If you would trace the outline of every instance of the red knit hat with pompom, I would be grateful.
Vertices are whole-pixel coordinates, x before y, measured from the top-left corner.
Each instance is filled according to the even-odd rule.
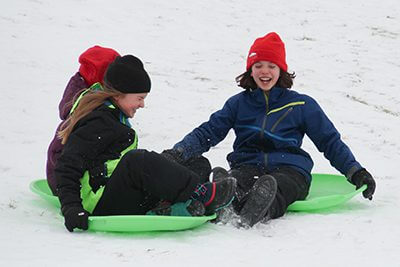
[[[96,45],[96,46],[90,48],[80,55],[79,62],[81,65],[79,69],[79,72],[89,86],[97,82],[103,82],[103,78],[106,70],[110,63],[114,61],[117,56],[120,56],[120,54],[111,48],[107,48]]]
[[[250,49],[249,53],[248,53],[246,70],[249,70],[254,63],[263,60],[272,62],[279,66],[280,69],[287,71],[288,68],[286,63],[286,59],[285,46],[278,34],[274,32],[271,32],[263,37],[256,39]]]

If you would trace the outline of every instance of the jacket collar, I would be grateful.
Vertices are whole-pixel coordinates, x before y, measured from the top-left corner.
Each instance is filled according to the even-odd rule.
[[[129,121],[129,119],[119,108],[111,99],[109,99],[105,101],[104,105],[111,109],[113,113],[117,116],[118,116],[119,121],[123,124],[129,127],[131,127],[131,125]]]
[[[268,95],[269,103],[269,104],[277,102],[282,95],[283,95],[286,89],[279,87],[274,86],[271,90],[270,90]],[[250,92],[255,96],[257,102],[264,103],[265,103],[265,97],[264,92],[262,89],[258,88]]]

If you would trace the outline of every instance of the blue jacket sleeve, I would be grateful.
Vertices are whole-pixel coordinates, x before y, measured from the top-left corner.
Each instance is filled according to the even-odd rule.
[[[181,152],[185,160],[194,157],[198,156],[207,151],[212,147],[216,145],[220,142],[225,138],[229,131],[233,126],[235,115],[234,110],[235,106],[231,97],[225,104],[221,110],[217,111],[210,116],[209,121],[202,123],[199,127],[195,128],[192,132],[186,135],[181,141],[174,145],[174,149],[176,149]]]
[[[310,98],[306,102],[307,107],[303,115],[304,127],[305,132],[316,146],[318,150],[324,154],[325,158],[329,160],[331,165],[348,178],[349,178],[358,170],[362,168],[360,164],[356,160],[353,154],[347,145],[342,141],[339,133],[335,127],[314,99]]]

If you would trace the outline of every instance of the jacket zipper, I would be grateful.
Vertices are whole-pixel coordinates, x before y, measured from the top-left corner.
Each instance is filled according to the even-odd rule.
[[[274,124],[271,129],[271,133],[274,132],[274,131],[278,125],[293,109],[293,107],[290,107]],[[262,127],[262,131],[261,135],[265,134],[264,133],[264,129],[266,128],[266,122],[268,110],[268,101],[267,102],[267,110],[263,123]],[[266,169],[268,165],[268,153],[264,153],[264,165]],[[266,100],[268,100],[268,99],[267,94],[266,96]]]
[[[260,137],[261,139],[264,135],[264,131],[266,127],[268,113],[269,111],[268,95],[265,92],[264,94],[266,102],[266,110],[264,118],[261,129],[263,129],[260,132]]]
[[[269,110],[269,101],[268,94],[264,93],[265,98],[266,102],[266,110],[262,126],[260,134],[260,138],[264,137],[264,131],[266,127],[268,114]],[[264,153],[264,168],[267,169],[268,161],[268,153]]]
[[[271,133],[274,132],[275,129],[280,122],[293,110],[293,107],[289,108],[275,123],[272,127],[271,129]]]

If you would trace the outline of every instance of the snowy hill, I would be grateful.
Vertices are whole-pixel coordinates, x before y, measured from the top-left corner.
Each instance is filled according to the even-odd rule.
[[[400,193],[399,165],[400,159],[400,7],[397,0],[377,0],[321,1],[311,0],[285,1],[183,1],[179,0],[115,1],[76,0],[70,1],[29,0],[3,2],[0,12],[1,73],[0,138],[0,175],[2,183],[0,189],[0,266],[7,266],[134,266],[311,266],[400,266]],[[132,122],[139,135],[139,147],[160,151],[171,146],[223,105],[228,97],[240,91],[233,79],[244,71],[247,52],[254,39],[271,31],[278,32],[286,44],[289,70],[297,73],[294,90],[308,94],[318,100],[358,159],[374,176],[377,182],[377,190],[372,203],[358,196],[341,208],[321,213],[290,213],[280,219],[258,225],[251,230],[237,229],[230,225],[209,224],[194,230],[172,233],[142,234],[68,233],[57,211],[29,191],[29,182],[44,177],[47,147],[59,122],[57,105],[69,78],[78,70],[78,55],[95,44],[114,48],[122,54],[133,54],[143,59],[151,76],[153,86],[144,109],[140,110]],[[224,156],[231,151],[233,134],[207,154],[214,166],[228,167]],[[303,147],[312,155],[315,163],[314,172],[337,173],[307,139]]]

